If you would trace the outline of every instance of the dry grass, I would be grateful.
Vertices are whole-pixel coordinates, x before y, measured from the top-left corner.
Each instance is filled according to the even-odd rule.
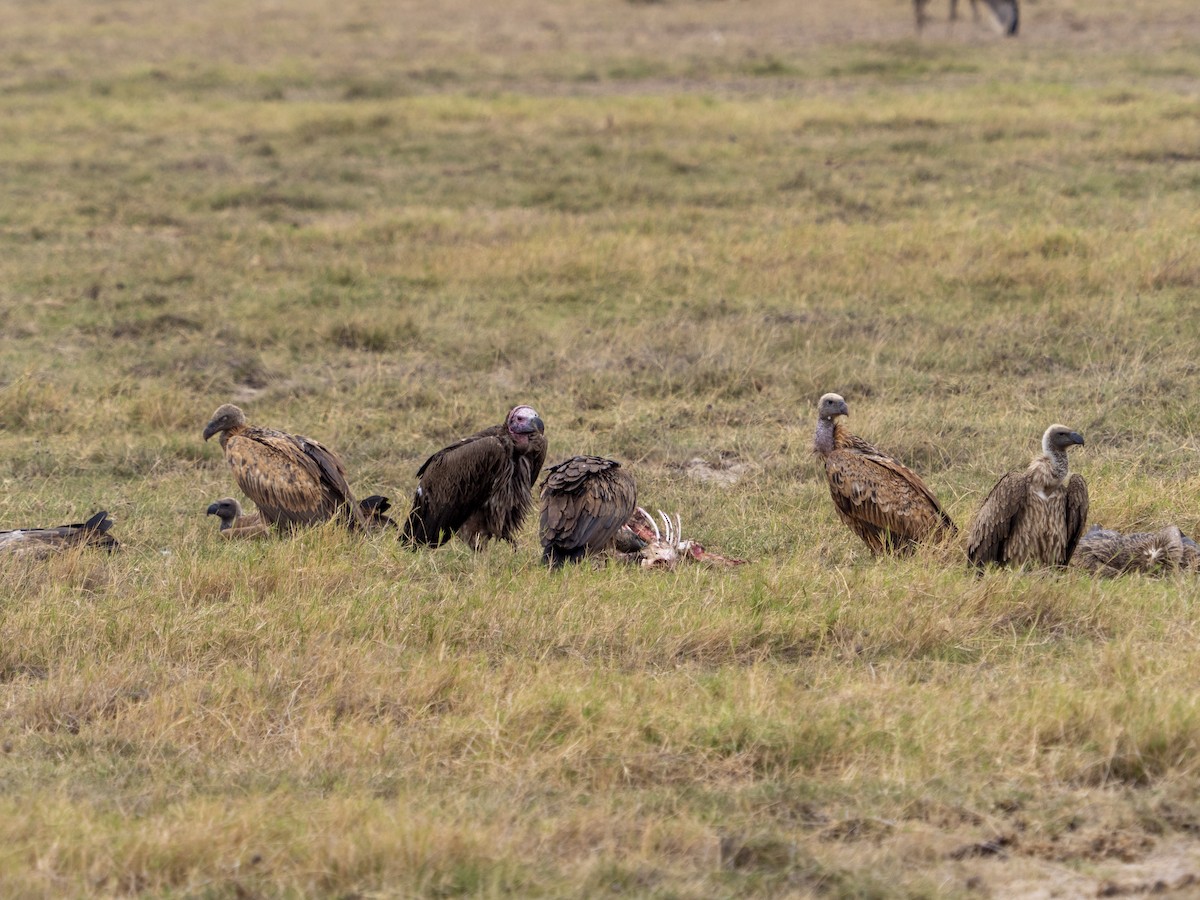
[[[967,21],[914,37],[906,3],[507,3],[109,3],[58,2],[0,7],[8,63],[0,72],[0,160],[7,190],[0,231],[0,470],[7,527],[75,520],[103,506],[115,514],[122,554],[0,561],[0,892],[7,896],[843,896],[1008,896],[1186,889],[1200,875],[1196,583],[1190,579],[1094,581],[1073,573],[969,573],[956,546],[927,548],[914,560],[872,560],[836,520],[808,451],[815,397],[835,389],[850,399],[853,427],[922,470],[962,526],[999,473],[1025,463],[1049,421],[1066,421],[1089,440],[1074,462],[1090,481],[1094,522],[1134,530],[1175,522],[1195,534],[1200,405],[1192,399],[1197,339],[1197,14],[1190,4],[1025,3],[1022,38],[1006,42]],[[754,563],[736,571],[655,573],[588,567],[550,576],[539,566],[530,527],[517,550],[405,552],[385,536],[356,539],[331,528],[253,545],[220,542],[202,509],[232,489],[226,466],[198,434],[212,409],[232,398],[259,421],[319,437],[345,455],[357,491],[405,499],[428,452],[528,401],[547,420],[552,459],[592,451],[628,461],[649,504],[681,512],[687,533]],[[730,485],[695,478],[694,459],[744,472]]]

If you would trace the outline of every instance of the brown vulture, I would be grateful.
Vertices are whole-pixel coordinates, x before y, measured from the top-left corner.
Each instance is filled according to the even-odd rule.
[[[1065,426],[1054,424],[1047,429],[1042,439],[1042,454],[1035,458],[1025,470],[1009,472],[998,481],[980,507],[968,538],[967,554],[970,562],[978,566],[994,563],[1001,565],[1030,563],[1048,566],[1066,566],[1083,533],[1088,509],[1088,494],[1084,478],[1068,473],[1067,447],[1084,444],[1083,436]]]
[[[83,523],[51,527],[0,531],[0,553],[40,556],[75,546],[89,546],[102,548],[111,552],[119,547],[119,543],[107,533],[114,523],[106,511],[100,511]]]
[[[285,528],[320,523],[336,517],[352,527],[363,527],[362,515],[348,483],[343,463],[337,455],[315,440],[248,424],[242,410],[230,403],[218,408],[202,433],[206,441],[219,432],[221,445],[239,487],[256,505],[263,522]]]
[[[829,393],[820,398],[813,450],[822,460],[833,503],[841,520],[876,554],[887,552],[910,553],[921,540],[955,534],[957,529],[920,476],[902,463],[878,450],[845,428],[838,418],[848,415],[848,407],[841,395]]]
[[[227,497],[213,502],[207,509],[207,514],[217,516],[220,522],[219,534],[227,539],[265,537],[271,532],[259,513],[244,514],[241,505],[235,498]],[[397,523],[385,514],[390,507],[390,501],[386,497],[374,495],[359,501],[359,510],[368,529],[373,530],[389,527],[397,528]]]
[[[544,462],[547,449],[543,421],[530,406],[517,406],[508,413],[504,422],[464,438],[430,456],[416,473],[419,480],[410,513],[399,537],[407,543],[438,547],[456,533],[476,551],[494,538],[512,542],[532,503],[531,491]]]
[[[575,456],[549,468],[541,489],[540,533],[544,562],[552,568],[560,567],[566,562],[578,562],[586,555],[600,552],[610,547],[636,509],[637,491],[635,479],[614,460],[593,456]]]
[[[268,536],[271,528],[262,520],[260,513],[244,514],[241,505],[235,498],[227,497],[213,502],[207,509],[207,514],[217,516],[220,523],[219,533],[222,537],[230,539],[241,538],[256,538]]]
[[[1157,574],[1183,569],[1193,571],[1200,567],[1200,548],[1174,525],[1163,528],[1158,531],[1124,534],[1094,524],[1080,540],[1071,559],[1071,564],[1103,576],[1114,576],[1130,572]]]

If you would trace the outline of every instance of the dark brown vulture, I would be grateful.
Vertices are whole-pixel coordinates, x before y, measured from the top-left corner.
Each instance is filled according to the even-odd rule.
[[[1084,478],[1068,473],[1067,447],[1085,444],[1082,435],[1056,423],[1047,429],[1042,439],[1042,454],[1035,458],[1025,470],[1010,472],[999,480],[982,504],[969,534],[967,552],[969,561],[979,567],[993,562],[1000,565],[1029,563],[1048,566],[1065,566],[1070,560],[1083,532],[1088,510],[1088,494]]]
[[[576,456],[549,468],[541,493],[540,533],[544,563],[555,569],[567,562],[578,562],[586,555],[600,552],[609,548],[636,508],[637,492],[635,479],[614,460],[593,456]]]
[[[119,547],[119,543],[107,533],[114,523],[106,511],[100,511],[83,523],[53,527],[0,531],[0,553],[19,555],[41,556],[76,546],[89,546],[102,548],[111,552]]]
[[[237,406],[226,404],[217,409],[203,433],[205,441],[219,433],[221,446],[239,487],[257,506],[259,515],[266,524],[287,528],[321,523],[337,516],[351,527],[363,527],[362,515],[351,491],[341,459],[317,441],[301,436],[247,424],[245,415]]]
[[[821,397],[813,450],[822,459],[830,493],[839,517],[876,555],[888,551],[899,553],[911,552],[919,541],[956,534],[956,528],[923,480],[904,464],[878,450],[846,429],[838,418],[848,415],[848,407],[841,395],[830,393]]]
[[[456,533],[472,548],[479,550],[492,538],[512,542],[532,503],[532,486],[541,470],[547,450],[543,421],[530,406],[517,406],[509,412],[504,422],[461,440],[435,453],[417,470],[418,484],[410,513],[401,534],[401,539],[411,544],[439,546]]]
[[[270,526],[263,521],[260,513],[245,514],[240,504],[235,498],[227,497],[213,502],[207,509],[207,514],[217,516],[220,522],[219,535],[228,539],[258,538],[267,536],[270,532]],[[368,530],[375,530],[389,527],[398,528],[397,523],[385,514],[390,507],[390,501],[386,497],[374,495],[359,501],[359,509]]]
[[[1105,576],[1115,576],[1131,572],[1159,574],[1180,570],[1195,571],[1200,565],[1200,553],[1194,541],[1182,534],[1177,526],[1168,526],[1157,531],[1124,534],[1094,524],[1080,540],[1071,559],[1071,565],[1080,567],[1094,574]]]

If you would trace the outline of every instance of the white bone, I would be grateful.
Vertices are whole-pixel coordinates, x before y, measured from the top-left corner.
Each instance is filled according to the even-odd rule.
[[[655,541],[658,542],[661,540],[661,535],[658,527],[652,516],[643,508],[639,506],[637,510],[649,523],[655,536]]]
[[[666,536],[665,541],[668,546],[674,546],[674,537],[672,523],[670,517],[665,514],[660,508],[658,512],[663,522]]]

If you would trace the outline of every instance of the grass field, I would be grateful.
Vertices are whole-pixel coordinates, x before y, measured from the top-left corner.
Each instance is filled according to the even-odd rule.
[[[1093,580],[1076,572],[969,573],[958,546],[876,561],[837,520],[809,446],[820,393],[845,394],[853,429],[918,468],[962,527],[1000,473],[1027,463],[1048,423],[1063,421],[1088,439],[1071,461],[1091,486],[1091,521],[1122,529],[1200,526],[1200,316],[1200,14],[1191,1],[1026,0],[1016,41],[964,20],[949,28],[944,3],[919,41],[906,2],[745,0],[418,2],[53,0],[0,6],[0,481],[0,528],[52,524],[110,509],[124,552],[0,561],[0,894],[6,897],[145,895],[179,897],[617,896],[1062,897],[1193,891],[1200,882],[1200,587],[1193,578]],[[737,570],[542,569],[531,521],[518,547],[409,553],[384,534],[359,539],[329,528],[257,544],[220,542],[205,506],[236,489],[217,447],[199,436],[212,410],[231,400],[257,422],[317,437],[343,454],[358,494],[386,493],[404,508],[427,454],[529,402],[546,419],[551,461],[587,451],[625,460],[649,505],[680,512],[687,535],[753,563]],[[730,485],[697,477],[713,468],[741,476]]]

